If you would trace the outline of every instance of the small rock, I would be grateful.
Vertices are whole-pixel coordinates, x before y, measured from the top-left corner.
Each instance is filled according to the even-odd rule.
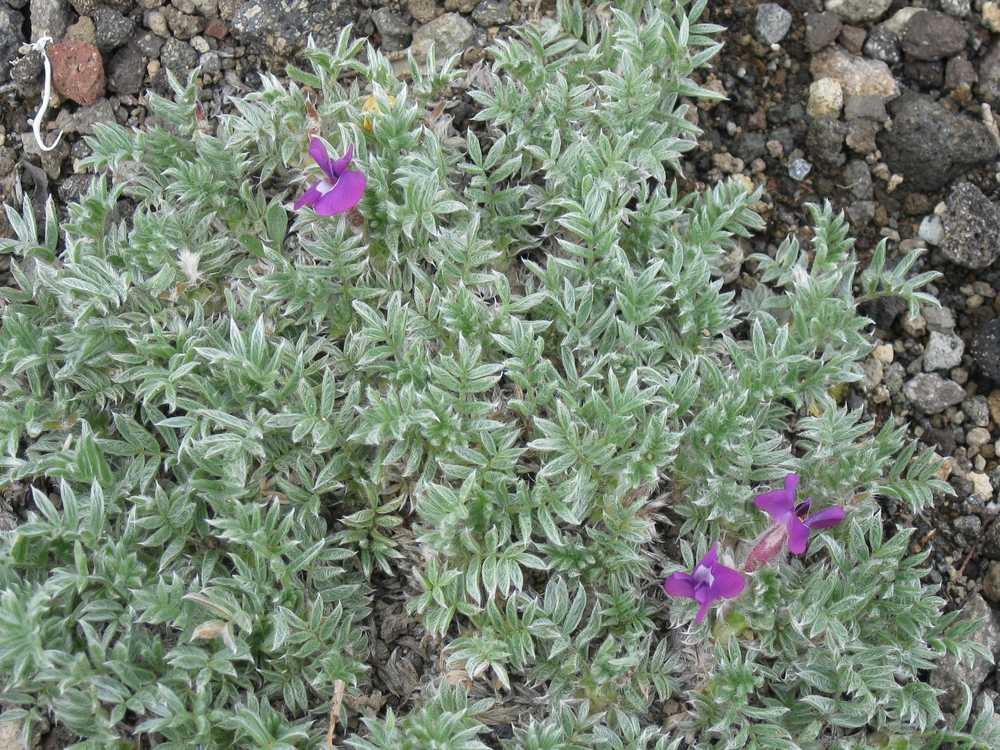
[[[65,0],[30,0],[30,16],[31,40],[36,41],[43,36],[48,36],[55,40],[61,40],[64,36],[69,24],[69,9]]]
[[[413,39],[410,49],[417,61],[423,61],[433,45],[438,60],[443,60],[463,51],[472,40],[475,32],[472,26],[460,15],[456,13],[447,13],[422,26],[414,32]]]
[[[993,390],[987,398],[987,402],[990,413],[990,416],[994,424],[1000,425],[1000,390]]]
[[[921,222],[918,232],[918,236],[928,244],[935,246],[940,245],[944,237],[944,228],[940,217],[933,214],[925,217]]]
[[[962,405],[963,411],[972,423],[977,427],[988,427],[990,418],[989,408],[987,399],[982,396],[978,395],[966,399]]]
[[[843,148],[847,132],[847,125],[842,121],[830,118],[812,119],[807,133],[806,142],[810,155],[817,161],[830,166],[838,167],[844,164],[846,157],[843,153]]]
[[[978,69],[978,81],[977,92],[981,98],[994,105],[1000,105],[1000,42],[997,42],[981,60]]]
[[[801,181],[805,179],[812,170],[812,164],[801,158],[796,158],[789,164],[789,176],[796,181]]]
[[[965,346],[961,338],[953,333],[943,333],[936,331],[931,331],[924,353],[924,370],[928,372],[939,370],[947,370],[960,365]]]
[[[0,721],[0,750],[23,750],[24,746],[21,737],[24,731],[24,725],[22,721],[17,719],[8,721]]]
[[[944,82],[945,88],[952,91],[960,88],[966,86],[970,88],[975,85],[978,79],[978,75],[975,68],[964,55],[957,55],[948,61],[945,70],[945,77]]]
[[[938,661],[936,669],[931,672],[930,684],[944,693],[938,698],[946,711],[956,711],[961,707],[966,695],[966,687],[975,693],[992,669],[992,661],[980,656],[974,656],[971,664],[947,654]],[[988,603],[979,594],[974,594],[968,598],[962,615],[963,619],[980,621],[980,626],[972,636],[973,640],[985,648],[988,653],[996,655],[1000,641],[1000,631]]]
[[[885,100],[879,96],[850,96],[845,98],[845,117],[849,120],[863,119],[878,122],[886,122],[889,118],[885,106]]]
[[[207,40],[203,36],[196,35],[189,40],[189,43],[195,51],[201,54],[208,52],[211,48]]]
[[[151,58],[157,58],[159,55],[164,43],[164,39],[155,34],[147,32],[137,37],[134,42],[135,47],[145,56]]]
[[[995,604],[1000,604],[1000,562],[993,561],[988,566],[985,574],[982,579],[982,593],[985,599]]]
[[[991,436],[989,430],[978,426],[970,429],[966,436],[966,442],[969,447],[977,451],[981,447],[991,442]]]
[[[898,35],[903,35],[906,26],[914,15],[926,9],[913,6],[905,6],[894,13],[883,25]]]
[[[973,337],[970,347],[970,353],[980,373],[995,382],[1000,382],[1000,318],[995,318],[983,324]]]
[[[508,0],[482,0],[476,7],[472,13],[473,20],[480,26],[484,28],[494,27],[509,23],[512,19],[511,9]]]
[[[190,45],[178,39],[171,38],[166,40],[160,54],[160,64],[180,80],[185,80],[198,64],[198,55]]]
[[[881,17],[890,7],[892,0],[826,0],[826,10],[836,12],[840,17],[852,22],[873,21]]]
[[[372,19],[380,35],[382,49],[386,51],[398,51],[406,48],[412,37],[412,30],[409,25],[404,22],[402,18],[385,7],[376,10],[372,15]]]
[[[953,187],[947,199],[947,211],[943,216],[944,238],[941,248],[942,253],[948,260],[963,267],[976,270],[985,268],[993,263],[1000,254],[1000,210],[972,183],[960,182]]]
[[[901,49],[899,36],[885,25],[880,25],[873,28],[866,39],[863,49],[866,56],[884,62],[889,65],[895,65],[901,61]]]
[[[941,0],[941,7],[942,11],[950,15],[958,17],[964,17],[969,15],[971,11],[971,0]]]
[[[170,31],[166,17],[161,11],[157,10],[147,11],[144,17],[144,22],[145,26],[158,36],[165,38],[170,37]]]
[[[222,69],[222,62],[218,52],[210,50],[200,55],[199,60],[199,66],[202,71],[207,74],[219,73]]]
[[[205,27],[205,19],[200,16],[184,13],[172,7],[167,7],[162,11],[169,27],[175,37],[182,40],[190,40],[195,36],[201,34]]]
[[[950,308],[941,306],[926,305],[921,311],[926,321],[929,330],[944,333],[954,332],[955,326],[954,314]]]
[[[843,27],[839,39],[842,46],[850,53],[854,55],[861,55],[862,53],[867,36],[866,30],[860,27],[847,25]]]
[[[894,360],[895,355],[894,350],[891,344],[881,344],[873,348],[872,356],[878,361],[884,365],[891,364]]]
[[[967,41],[967,32],[963,23],[952,16],[937,12],[923,11],[912,16],[906,25],[901,36],[901,44],[904,54],[918,60],[937,60],[955,55],[964,49]]]
[[[436,4],[435,0],[408,0],[407,4],[407,8],[412,16],[418,23],[423,24],[428,23],[442,13]]]
[[[970,538],[974,538],[982,529],[982,520],[976,515],[970,514],[955,518],[954,525],[956,530]]]
[[[919,315],[905,315],[902,323],[903,329],[911,338],[918,338],[922,337],[926,330],[926,320],[923,316]]]
[[[49,47],[47,51],[51,62],[53,86],[59,94],[80,104],[86,105],[95,103],[105,93],[105,75],[100,53],[96,46],[81,42],[59,42]]]
[[[13,10],[0,5],[0,84],[5,83],[10,74],[11,63],[24,39],[22,31],[23,21],[22,15]]]
[[[867,59],[852,55],[840,47],[832,47],[822,51],[813,58],[810,69],[814,79],[833,78],[839,82],[846,96],[867,96],[872,95],[890,98],[897,96],[900,89],[888,66],[883,61]]]
[[[445,9],[449,11],[457,11],[463,13],[470,13],[475,7],[478,4],[479,0],[445,0]]]
[[[134,21],[117,11],[103,6],[96,9],[93,18],[95,30],[96,45],[99,49],[107,51],[115,49],[126,43],[134,32]]]
[[[936,191],[967,170],[996,158],[997,148],[984,124],[964,115],[953,114],[937,101],[922,95],[908,94],[889,105],[893,116],[893,128],[879,134],[878,143],[885,161],[893,172],[903,175],[906,186],[919,191]]]
[[[144,67],[142,54],[133,46],[129,45],[124,47],[116,52],[109,61],[107,79],[108,89],[114,93],[128,95],[137,95],[141,90],[144,78]]]
[[[758,37],[766,44],[779,44],[785,37],[791,28],[792,16],[788,11],[776,3],[770,2],[758,6],[756,18],[756,29]]]
[[[959,384],[935,374],[918,374],[904,385],[903,391],[906,398],[924,413],[935,414],[959,403],[965,398],[965,391]]]
[[[206,36],[219,40],[225,38],[228,33],[228,28],[224,22],[220,19],[216,18],[209,21],[206,25],[204,32]]]
[[[826,117],[838,117],[844,102],[843,90],[839,82],[831,78],[821,78],[810,84],[807,111],[811,117],[817,118]]]
[[[357,20],[360,11],[354,2],[323,0],[297,0],[279,3],[272,0],[241,0],[232,17],[231,30],[239,40],[250,47],[283,59],[293,55],[304,47],[310,34],[318,47],[335,47],[337,37],[343,27]],[[220,2],[220,15],[225,16]]]
[[[82,42],[90,44],[96,44],[96,30],[94,22],[89,16],[81,16],[75,24],[70,25],[67,29],[64,40]]]
[[[983,502],[988,502],[992,499],[993,493],[993,487],[990,479],[987,475],[980,472],[970,472],[968,477],[972,485],[972,495]]]
[[[982,10],[982,24],[994,32],[1000,32],[1000,3],[993,0],[989,0],[983,3]]]
[[[93,134],[95,125],[99,123],[114,123],[116,120],[113,108],[110,101],[105,98],[101,98],[93,105],[80,107],[71,114],[66,110],[61,110],[56,119],[56,124],[64,133],[72,133]]]
[[[817,52],[833,43],[837,39],[842,27],[841,18],[834,13],[828,12],[820,13],[807,13],[805,17],[806,23],[806,45],[809,51],[813,53]]]
[[[863,160],[855,159],[847,163],[843,173],[843,184],[853,197],[859,200],[871,200],[873,196],[873,184],[871,174],[867,164]]]

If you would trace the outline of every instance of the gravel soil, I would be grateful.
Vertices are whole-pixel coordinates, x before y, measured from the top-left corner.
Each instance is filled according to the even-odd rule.
[[[932,290],[944,305],[911,318],[891,299],[868,308],[878,345],[865,365],[866,379],[842,394],[851,407],[865,406],[878,421],[907,420],[914,434],[945,459],[945,473],[955,492],[920,518],[908,518],[900,507],[886,507],[889,521],[917,526],[912,548],[932,550],[930,575],[954,606],[966,604],[1000,627],[1000,316],[1000,183],[997,178],[1000,137],[990,109],[1000,106],[1000,3],[987,0],[718,0],[709,4],[709,19],[726,27],[724,51],[702,83],[729,98],[694,109],[705,135],[689,160],[685,189],[703,188],[733,174],[764,189],[758,209],[768,222],[767,230],[734,250],[731,284],[753,284],[754,268],[741,258],[774,249],[790,233],[809,239],[805,203],[829,200],[850,217],[862,259],[884,238],[892,256],[919,247],[928,249],[917,270],[935,269],[943,274]],[[80,195],[90,178],[77,167],[88,150],[82,139],[100,121],[142,125],[146,89],[165,91],[167,69],[182,76],[200,65],[207,115],[223,112],[228,97],[254,88],[263,70],[279,72],[311,32],[321,44],[349,22],[390,55],[422,54],[431,44],[460,54],[466,66],[482,60],[492,39],[526,18],[553,13],[551,0],[352,0],[342,3],[296,0],[290,13],[260,0],[0,0],[0,203],[12,201],[18,183],[39,209],[50,194],[60,206]],[[419,627],[403,613],[403,592],[385,580],[373,617],[376,689],[359,712],[377,712],[387,703],[403,707],[436,659]],[[36,147],[28,123],[39,105],[43,63],[38,52],[18,53],[20,45],[45,33],[53,38],[58,94],[47,116],[48,140],[65,133],[54,151],[42,154]],[[1000,690],[1000,674],[981,670],[971,676],[957,667],[940,680],[973,681],[984,690]],[[25,487],[9,487],[0,498],[0,527],[14,523]],[[460,130],[470,111],[457,95],[451,111]],[[11,231],[0,211],[0,237]]]

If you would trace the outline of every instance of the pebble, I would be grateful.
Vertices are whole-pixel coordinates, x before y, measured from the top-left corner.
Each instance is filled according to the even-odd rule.
[[[993,488],[990,479],[985,473],[979,472],[970,472],[968,478],[973,486],[973,495],[983,502],[988,502],[992,499],[993,493]]]
[[[985,599],[995,604],[1000,604],[1000,562],[992,561],[988,566],[982,580],[982,593]]]
[[[472,13],[472,19],[480,26],[486,28],[494,27],[509,23],[512,19],[512,15],[509,0],[482,0],[475,8]]]
[[[966,442],[969,447],[975,450],[991,442],[991,437],[990,432],[986,428],[977,426],[970,429],[966,435]]]
[[[31,40],[36,41],[43,36],[48,36],[56,40],[61,40],[64,36],[68,27],[70,16],[68,8],[64,0],[30,0],[30,18]],[[16,9],[18,4],[13,4]]]
[[[935,414],[959,403],[965,398],[965,390],[957,383],[935,374],[924,373],[917,375],[907,382],[903,388],[904,397],[926,414]]]
[[[944,228],[940,217],[934,214],[924,217],[919,227],[918,236],[930,245],[938,246],[944,240]]]
[[[1000,254],[1000,211],[974,184],[967,182],[960,182],[953,186],[947,200],[947,210],[944,216],[945,239],[941,249],[947,259],[963,267],[975,270],[982,269],[992,264]]]
[[[996,158],[997,147],[985,126],[980,122],[967,116],[952,113],[939,102],[927,96],[909,93],[889,105],[894,122],[892,129],[879,133],[878,144],[884,159],[893,172],[903,175],[909,188],[920,191],[934,192],[945,186],[955,177]]]
[[[188,43],[174,38],[166,39],[160,54],[160,61],[163,67],[175,75],[178,79],[183,81],[198,64],[198,55]]]
[[[463,17],[457,13],[447,13],[420,27],[413,33],[413,39],[410,49],[416,60],[423,62],[432,45],[434,46],[438,60],[444,60],[455,54],[461,53],[472,40],[475,32],[471,24]]]
[[[944,333],[953,331],[955,327],[955,323],[954,314],[950,308],[943,306],[928,305],[922,308],[921,313],[925,319],[928,329],[932,331],[938,331]]]
[[[891,65],[899,64],[901,58],[901,50],[899,36],[885,25],[880,25],[873,28],[868,35],[863,48],[864,55]]]
[[[412,38],[412,28],[397,14],[385,7],[376,10],[371,16],[381,38],[381,46],[384,51],[397,51],[405,49]]]
[[[1000,318],[994,318],[981,325],[973,337],[970,348],[970,353],[980,373],[995,382],[1000,382]]]
[[[206,22],[201,16],[194,15],[182,12],[175,8],[167,7],[162,11],[165,18],[174,37],[181,40],[189,40],[196,35],[200,34],[204,31]]]
[[[96,46],[103,51],[110,51],[116,49],[126,43],[133,34],[135,26],[133,21],[119,12],[110,8],[102,6],[94,10],[93,21],[95,29]]]
[[[905,332],[910,336],[914,338],[919,338],[926,332],[926,320],[921,314],[916,315],[907,315],[903,317],[902,325]]]
[[[407,9],[416,21],[421,24],[429,23],[432,20],[441,12],[436,4],[435,0],[408,0],[407,5]]]
[[[942,11],[956,17],[964,17],[969,15],[971,11],[971,0],[940,0]]]
[[[815,55],[809,67],[814,79],[833,78],[840,83],[845,96],[878,96],[884,99],[899,95],[899,86],[887,64],[879,60],[873,60],[854,55],[839,47],[830,47]]]
[[[963,340],[953,333],[943,333],[936,331],[931,331],[925,350],[923,363],[925,371],[930,372],[938,370],[949,370],[960,365],[965,346]]]
[[[80,104],[86,105],[95,103],[105,93],[105,74],[100,52],[96,46],[82,42],[59,42],[49,47],[47,51],[51,62],[53,86],[59,94]]]
[[[165,38],[170,36],[170,30],[165,15],[161,12],[157,10],[147,11],[144,17],[144,25],[157,35]]]
[[[954,520],[954,528],[969,537],[973,538],[981,532],[982,528],[982,521],[977,515],[971,514],[960,516]]]
[[[778,3],[770,2],[758,5],[756,19],[756,29],[758,37],[766,44],[779,44],[789,32],[792,21],[792,15]]]
[[[830,78],[821,78],[810,84],[807,111],[812,118],[831,117],[838,117],[844,103],[843,89],[837,80]]]
[[[842,27],[842,22],[839,16],[830,12],[811,12],[806,14],[806,45],[809,51],[814,53],[830,45],[837,39]]]
[[[991,417],[994,424],[1000,425],[1000,390],[992,390],[987,398],[987,402]]]
[[[993,0],[989,0],[983,3],[981,14],[983,26],[995,32],[1000,32],[1000,3]]]
[[[873,348],[872,354],[875,359],[885,365],[893,363],[894,357],[894,350],[891,344],[881,344]]]
[[[854,22],[878,20],[892,5],[892,0],[827,0],[826,9],[834,12],[846,20]]]
[[[913,6],[905,6],[896,11],[883,25],[898,35],[901,35],[904,31],[906,26],[914,15],[926,9]]]
[[[96,31],[94,22],[89,16],[81,16],[76,23],[68,27],[65,36],[65,41],[73,41],[84,42],[90,44],[96,44]]]
[[[812,164],[804,159],[800,158],[796,158],[790,163],[788,172],[790,177],[797,181],[801,181],[805,179],[812,170]]]
[[[113,93],[129,95],[137,95],[141,90],[144,78],[143,56],[136,47],[129,45],[117,51],[111,58],[108,65],[107,80],[108,89]]]
[[[966,47],[967,33],[963,23],[950,15],[931,11],[924,11],[915,14],[910,18],[901,35],[901,46],[904,53],[913,59],[927,61],[944,59],[960,52]]]
[[[989,408],[986,398],[980,395],[976,395],[965,400],[962,404],[963,411],[973,423],[976,427],[988,427],[990,418]]]

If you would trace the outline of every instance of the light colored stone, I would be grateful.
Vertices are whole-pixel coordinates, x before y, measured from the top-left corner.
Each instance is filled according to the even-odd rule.
[[[894,359],[894,350],[891,344],[882,344],[875,347],[873,351],[873,357],[884,365],[891,364]]]
[[[899,10],[886,21],[882,25],[900,37],[913,16],[925,9],[919,7],[907,6]]]
[[[818,53],[813,59],[810,69],[814,79],[832,78],[840,84],[845,97],[858,96],[876,96],[888,99],[899,95],[899,87],[887,63],[852,55],[841,47],[833,46]]]
[[[838,117],[844,104],[844,98],[842,86],[838,81],[832,78],[821,78],[810,84],[807,110],[809,115],[814,118],[829,117]]]
[[[964,341],[954,333],[943,333],[936,331],[932,331],[929,336],[924,355],[924,370],[928,372],[940,370],[947,370],[959,366],[964,352]]]
[[[993,495],[993,488],[989,476],[984,473],[978,472],[970,472],[968,476],[969,481],[973,484],[973,495],[983,502],[987,502],[991,500]]]
[[[432,45],[435,49],[435,53],[438,60],[444,60],[455,54],[461,53],[472,40],[474,35],[474,30],[472,26],[467,20],[457,13],[447,13],[420,27],[414,32],[410,50],[418,61],[425,60]]]
[[[977,450],[984,445],[988,444],[991,440],[991,436],[989,431],[982,427],[974,427],[968,431],[966,438],[966,442],[969,447]]]
[[[928,414],[940,413],[949,407],[959,403],[965,398],[965,390],[957,383],[935,374],[922,373],[915,376],[903,386],[904,396],[919,409]]]
[[[994,424],[1000,425],[1000,390],[993,390],[986,399],[989,407],[990,415]]]
[[[987,28],[995,32],[1000,32],[1000,2],[996,2],[989,0],[983,4],[982,11],[982,24]]]
[[[873,21],[881,17],[890,7],[892,0],[827,0],[826,9],[835,13],[846,20],[854,22]]]

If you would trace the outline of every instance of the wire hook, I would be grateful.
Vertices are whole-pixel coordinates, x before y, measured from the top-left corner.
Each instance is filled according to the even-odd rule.
[[[48,43],[54,40],[48,36],[42,36],[36,42],[22,47],[20,51],[24,53],[34,50],[40,51],[43,61],[45,78],[41,104],[34,118],[30,120],[35,140],[39,148],[44,152],[49,152],[56,148],[63,134],[61,129],[54,142],[49,146],[45,145],[41,132],[41,125],[51,98],[52,79],[51,64],[45,48]]]

